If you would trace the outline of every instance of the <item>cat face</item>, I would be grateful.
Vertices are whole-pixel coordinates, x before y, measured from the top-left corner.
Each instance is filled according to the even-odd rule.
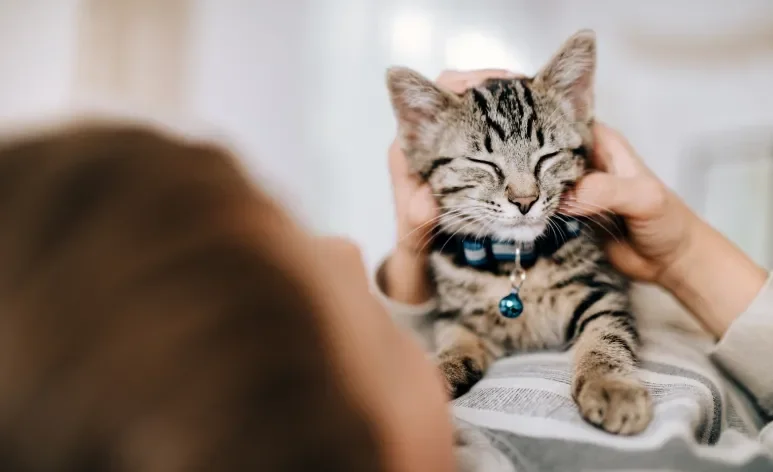
[[[489,236],[507,240],[532,241],[545,232],[556,214],[561,194],[583,174],[590,140],[590,124],[592,120],[592,84],[595,65],[595,35],[589,31],[581,31],[568,40],[559,52],[535,78],[527,79],[492,80],[459,96],[441,89],[414,71],[402,68],[390,69],[388,76],[388,84],[399,127],[399,136],[410,165],[430,183],[441,210],[440,225],[444,231],[475,236]]]

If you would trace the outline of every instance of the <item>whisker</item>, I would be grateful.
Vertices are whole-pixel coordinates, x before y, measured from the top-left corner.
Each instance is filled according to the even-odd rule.
[[[561,236],[562,240],[562,244],[565,244],[568,240],[566,235],[562,230],[561,226],[556,223],[549,218],[547,221],[548,225],[556,232]]]
[[[487,218],[486,219],[486,221],[482,222],[482,227],[480,231],[476,234],[476,239],[480,239],[481,235],[485,235],[487,234],[492,223],[496,221],[496,218],[490,215],[486,217],[485,215],[483,216]]]
[[[610,226],[619,231],[624,230],[621,226],[619,221],[609,214],[612,212],[607,211],[605,212],[595,212],[590,215],[588,215],[585,217],[591,220],[598,224],[603,226],[602,222],[594,218],[599,217],[604,219]],[[585,209],[593,211],[593,208],[588,208],[591,206],[595,206],[601,209],[604,208],[597,205],[593,205],[589,203],[582,202],[579,204],[575,204],[569,201],[568,205],[576,208]],[[585,208],[581,206],[585,204]]]
[[[401,240],[409,236],[413,233],[423,228],[424,227],[436,222],[442,218],[450,215],[452,216],[455,214],[461,213],[464,210],[462,209],[452,211],[443,213],[443,214],[434,217],[419,226],[404,236]]]
[[[613,212],[609,208],[581,200],[574,199],[572,200],[565,200],[563,203],[566,205],[573,205],[579,207],[583,206],[587,209],[591,209],[595,211],[597,208],[599,213],[607,212],[609,213]]]
[[[428,231],[431,240],[431,230],[430,226],[437,223],[441,219],[445,217],[451,217],[456,216],[463,213],[466,208],[460,208],[452,211],[446,212],[440,215],[434,217],[422,224],[415,228],[398,240],[398,244],[402,242],[409,237],[415,233],[423,229]],[[427,236],[428,235],[423,235],[422,239]]]
[[[567,202],[566,205],[576,208],[589,210],[593,212],[590,216],[596,216],[604,218],[610,222],[614,226],[618,227],[617,221],[610,215],[610,211],[597,212],[592,208],[589,207],[591,204],[586,203],[576,204],[572,202]],[[601,209],[604,208],[597,205],[594,205]]]
[[[466,221],[470,221],[466,225],[459,229],[461,230],[472,224],[474,224],[478,219],[472,215],[463,214],[461,215],[452,215],[456,220],[457,222],[461,223]],[[431,235],[427,240],[427,241],[422,244],[419,251],[423,251],[428,244],[433,240]]]
[[[593,228],[585,222],[581,220],[578,219],[577,222],[582,225],[590,231],[593,232]],[[560,218],[561,218],[562,221],[567,222],[567,220],[562,217],[558,216],[560,215],[554,215],[556,216]]]
[[[589,219],[600,227],[610,235],[616,242],[620,242],[619,238],[605,225],[601,222],[592,218],[593,217],[586,217]],[[591,231],[593,231],[593,227],[588,224],[580,219],[575,220],[587,228]]]
[[[465,209],[478,208],[478,206],[476,205],[463,205],[465,206],[459,205],[455,205],[457,206],[438,206],[439,209],[447,210],[460,209]]]
[[[454,237],[454,236],[468,227],[474,224],[479,222],[478,218],[475,218],[474,220],[466,224],[450,235],[446,241],[440,249],[441,253],[447,245]]]
[[[589,219],[607,232],[612,238],[614,240],[620,244],[620,240],[617,235],[606,226],[606,225],[599,221],[592,218],[589,218]]]

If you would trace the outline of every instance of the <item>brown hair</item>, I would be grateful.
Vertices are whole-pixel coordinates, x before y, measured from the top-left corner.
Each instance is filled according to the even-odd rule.
[[[30,471],[321,471],[368,472],[380,470],[376,440],[366,417],[342,388],[326,353],[322,329],[300,284],[271,251],[270,225],[285,218],[265,196],[257,192],[229,156],[217,148],[183,142],[140,127],[88,126],[15,142],[0,149],[0,471]]]

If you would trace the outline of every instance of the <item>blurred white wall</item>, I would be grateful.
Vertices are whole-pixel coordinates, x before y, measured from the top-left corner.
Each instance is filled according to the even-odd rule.
[[[191,27],[190,0],[79,0],[76,71],[73,87],[73,105],[84,109],[121,105],[128,109],[166,115],[181,113],[187,104],[189,93],[185,85],[188,77],[188,57]]]
[[[305,119],[298,128],[306,139],[300,160],[312,174],[313,184],[299,180],[301,198],[311,204],[306,211],[319,217],[314,222],[319,229],[350,235],[362,244],[371,264],[395,243],[385,151],[395,129],[383,82],[384,71],[391,64],[405,64],[433,77],[444,68],[507,67],[533,74],[567,36],[579,28],[590,27],[598,31],[599,49],[597,116],[623,130],[655,171],[671,186],[683,193],[687,156],[702,138],[754,126],[773,126],[773,94],[768,92],[773,79],[773,47],[764,45],[768,37],[757,38],[753,35],[773,28],[773,3],[764,1],[710,2],[683,0],[636,2],[549,0],[534,2],[511,0],[462,1],[426,0],[421,2],[366,0],[330,0],[307,7],[276,28],[304,39],[287,51],[298,61],[304,61],[304,87],[287,86],[275,81],[275,90],[285,104],[304,103],[293,111]],[[749,44],[747,55],[712,50],[712,43],[733,43]],[[723,192],[748,191],[747,181],[729,179]],[[746,208],[750,215],[764,207]],[[278,163],[288,157],[275,155]]]
[[[75,68],[78,0],[22,0],[0,0],[0,122],[23,120],[33,120],[42,115],[52,115],[66,108],[70,99],[71,86]]]
[[[384,85],[384,69],[393,64],[408,65],[432,77],[445,68],[505,67],[533,74],[569,34],[582,27],[594,28],[598,35],[597,117],[622,130],[664,181],[698,204],[711,220],[730,236],[766,231],[764,238],[739,243],[760,258],[757,248],[773,238],[758,217],[772,206],[751,206],[772,182],[753,167],[730,171],[719,166],[722,158],[735,159],[733,144],[705,159],[718,165],[701,190],[713,194],[690,195],[692,171],[708,152],[698,144],[745,133],[746,128],[773,130],[773,1],[708,2],[700,0],[651,0],[647,2],[623,2],[611,0],[282,0],[174,0],[178,15],[166,7],[164,18],[187,18],[184,28],[176,24],[185,41],[163,34],[164,22],[152,21],[154,2],[125,0],[0,1],[0,119],[68,109],[73,94],[89,93],[82,74],[72,73],[77,59],[91,61],[89,68],[99,71],[110,51],[83,55],[84,46],[77,47],[77,7],[90,3],[132,5],[137,21],[113,33],[135,38],[128,61],[138,85],[115,93],[114,99],[142,105],[150,114],[159,113],[164,92],[174,97],[174,113],[199,124],[235,148],[256,177],[264,180],[301,220],[320,231],[348,235],[362,244],[368,264],[373,264],[395,243],[386,153],[395,128]],[[168,57],[178,67],[171,73],[161,58]],[[738,208],[730,202],[748,202]]]
[[[327,179],[320,178],[313,166],[316,159],[334,159],[320,151],[311,156],[304,146],[307,135],[306,117],[313,113],[305,98],[315,93],[315,77],[306,75],[304,52],[305,25],[308,9],[306,1],[291,0],[280,2],[269,0],[190,0],[191,18],[189,37],[188,100],[186,112],[209,124],[212,130],[238,151],[256,178],[260,178],[304,221],[316,226],[326,218],[327,201],[320,193],[327,189]]]

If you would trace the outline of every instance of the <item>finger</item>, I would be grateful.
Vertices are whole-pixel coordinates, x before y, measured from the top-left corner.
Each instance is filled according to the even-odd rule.
[[[465,71],[453,70],[446,70],[441,73],[435,81],[440,85],[450,85],[454,83],[472,80],[481,81],[491,78],[513,78],[518,76],[517,73],[504,69],[489,68],[491,69],[481,69]]]
[[[567,190],[561,197],[561,200],[559,205],[558,212],[560,214],[572,216],[586,216],[604,212],[598,209],[588,206],[584,206],[578,203],[575,190]]]
[[[389,169],[392,174],[404,174],[408,172],[408,166],[406,158],[397,139],[395,139],[390,146],[388,151]]]
[[[640,174],[645,167],[628,141],[619,133],[613,129],[601,123],[596,123],[593,128],[594,138],[594,148],[591,154],[591,163],[597,169],[611,173],[621,177],[632,177]]]
[[[389,170],[393,185],[400,188],[405,187],[414,188],[421,184],[419,177],[412,172],[408,164],[408,161],[397,140],[394,140],[390,147],[388,154]]]
[[[648,281],[654,279],[657,274],[655,267],[637,253],[627,242],[619,241],[610,241],[606,247],[607,254],[611,262],[623,273],[638,279]]]
[[[576,186],[572,197],[566,199],[565,206],[570,207],[579,214],[598,213],[608,210],[626,217],[645,219],[653,218],[662,214],[666,203],[667,193],[657,180],[647,177],[622,178],[610,174],[598,172],[584,177]]]
[[[524,76],[504,69],[482,69],[473,71],[444,71],[438,78],[436,82],[439,86],[455,93],[460,94],[470,88],[476,87],[485,81],[491,79],[506,79],[520,77]]]
[[[430,186],[425,184],[420,187],[413,195],[410,200],[408,210],[408,219],[411,226],[417,227],[430,221],[438,215],[439,211]]]

